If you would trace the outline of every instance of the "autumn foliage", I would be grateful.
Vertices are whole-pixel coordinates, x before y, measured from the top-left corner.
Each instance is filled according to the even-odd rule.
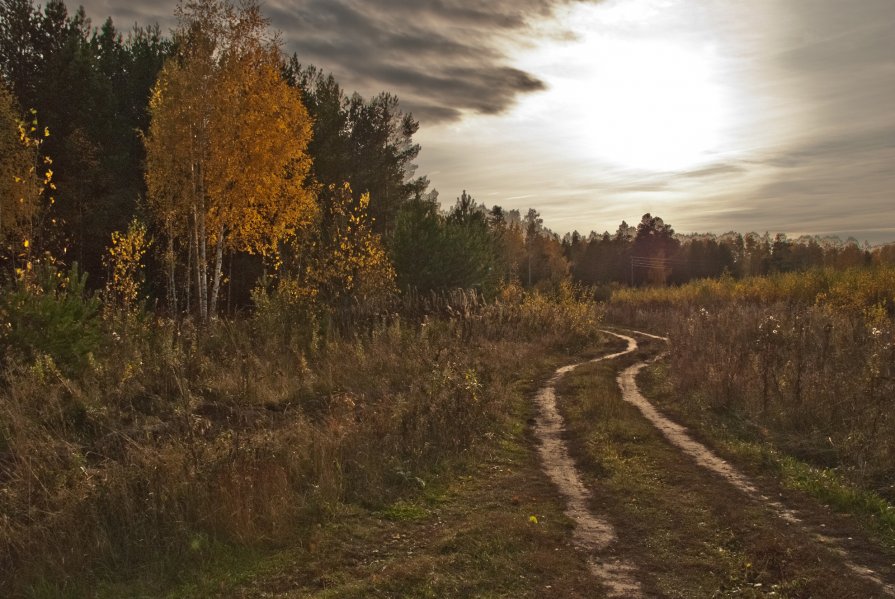
[[[214,316],[218,302],[225,250],[275,255],[280,243],[313,218],[316,200],[307,180],[312,160],[307,153],[312,124],[298,92],[281,77],[279,47],[267,35],[267,25],[257,4],[244,4],[237,10],[233,6],[210,1],[188,2],[179,8],[178,54],[168,59],[161,72],[150,101],[151,124],[146,139],[147,161],[147,185],[153,217],[164,227],[170,243],[192,253],[201,319]]]
[[[69,14],[63,3],[0,2],[0,590],[72,597],[72,584],[129,574],[149,558],[180,572],[201,561],[210,542],[263,545],[299,537],[346,505],[373,505],[416,490],[424,478],[470,456],[483,438],[501,439],[509,392],[540,363],[593,344],[604,319],[671,333],[672,382],[702,411],[726,411],[782,445],[839,468],[858,483],[879,486],[895,474],[893,398],[895,245],[873,251],[855,244],[759,235],[682,236],[655,214],[603,234],[558,236],[537,212],[482,205],[465,190],[449,205],[416,172],[418,124],[387,91],[370,98],[345,93],[333,76],[284,56],[256,1],[183,0],[172,40],[155,28],[138,28],[123,37],[109,21],[94,29],[82,10]]]
[[[19,117],[19,108],[0,77],[0,251],[12,264],[15,277],[20,278],[27,275],[33,267],[32,257],[42,231],[42,220],[46,218],[47,209],[56,201],[53,197],[56,187],[53,181],[52,160],[47,156],[41,156],[39,151],[43,141],[50,133],[46,126],[41,130],[35,110],[28,111],[27,119]]]

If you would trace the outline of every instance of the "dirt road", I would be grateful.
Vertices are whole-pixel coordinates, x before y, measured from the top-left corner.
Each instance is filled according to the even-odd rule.
[[[603,332],[623,340],[627,343],[626,349],[593,360],[560,368],[537,394],[536,401],[540,413],[535,426],[543,469],[566,499],[566,515],[575,522],[574,541],[577,547],[586,554],[592,573],[602,581],[609,597],[640,597],[648,595],[641,586],[637,560],[625,556],[616,528],[624,523],[614,524],[609,514],[603,514],[594,509],[595,497],[571,455],[568,430],[557,406],[556,386],[563,377],[584,364],[592,364],[621,358],[637,351],[639,345],[634,335],[667,342],[664,338],[636,331],[629,335],[608,331]],[[690,435],[684,427],[666,418],[641,394],[635,378],[649,361],[638,361],[621,371],[617,378],[622,400],[637,408],[642,416],[661,434],[674,450],[711,475],[709,485],[728,486],[718,492],[730,493],[730,487],[741,495],[745,502],[761,506],[771,519],[778,519],[781,526],[799,529],[799,533],[838,557],[844,570],[870,587],[876,587],[877,591],[873,596],[895,597],[895,587],[887,583],[872,569],[861,564],[831,538],[803,523],[797,512],[765,494],[755,483]]]
[[[535,429],[540,442],[539,451],[545,471],[567,501],[566,515],[575,522],[574,539],[577,546],[588,554],[589,569],[606,585],[611,597],[642,597],[642,592],[633,572],[633,567],[607,552],[617,537],[611,524],[588,509],[590,493],[583,483],[564,439],[565,427],[556,405],[555,385],[562,376],[578,367],[581,363],[559,368],[545,386],[540,389],[536,397],[540,413]],[[610,360],[636,351],[637,343],[632,337],[624,337],[628,342],[627,349],[598,358],[591,362]]]

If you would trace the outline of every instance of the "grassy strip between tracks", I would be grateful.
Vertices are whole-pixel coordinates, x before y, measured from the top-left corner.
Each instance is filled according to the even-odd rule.
[[[647,595],[662,597],[871,597],[880,591],[871,583],[856,579],[835,552],[814,541],[810,533],[800,527],[784,523],[765,506],[747,499],[738,490],[698,467],[663,438],[634,407],[622,401],[615,378],[620,367],[657,352],[658,342],[642,342],[640,356],[630,356],[620,364],[600,363],[578,369],[559,384],[560,408],[567,422],[572,449],[594,494],[592,510],[610,519],[618,533],[615,554],[636,567]]]

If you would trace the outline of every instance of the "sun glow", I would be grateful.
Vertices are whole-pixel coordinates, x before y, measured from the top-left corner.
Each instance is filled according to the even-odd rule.
[[[623,167],[653,171],[686,169],[710,161],[722,142],[726,118],[724,88],[717,80],[716,58],[711,46],[669,38],[645,38],[618,26],[611,8],[595,5],[574,11],[570,21],[578,37],[573,41],[541,48],[529,57],[529,66],[547,82],[549,90],[536,102],[546,111],[563,111],[556,116],[570,126],[565,136],[577,151],[594,159]],[[652,13],[640,11],[637,15],[649,19]],[[615,4],[630,10],[631,4]]]
[[[614,42],[610,44],[596,44],[592,56],[592,76],[579,82],[581,98],[590,98],[580,116],[582,125],[593,137],[593,149],[599,157],[628,166],[654,170],[665,170],[688,167],[702,162],[719,143],[723,112],[720,90],[711,83],[707,61],[699,54],[659,43],[636,43]]]

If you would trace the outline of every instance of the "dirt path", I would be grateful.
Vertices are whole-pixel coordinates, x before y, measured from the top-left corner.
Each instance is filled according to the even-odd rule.
[[[669,442],[691,458],[700,466],[719,475],[732,485],[750,497],[764,502],[776,512],[781,518],[790,523],[798,523],[799,519],[791,510],[761,494],[757,488],[731,465],[689,435],[684,427],[668,419],[652,406],[640,392],[636,384],[636,377],[641,370],[648,365],[648,362],[639,362],[629,367],[620,373],[617,379],[624,400],[634,405],[649,422],[662,433]],[[667,342],[669,339],[638,331],[630,331],[636,334]],[[631,337],[606,331],[610,334],[636,345],[636,341]],[[652,359],[658,360],[662,354]]]
[[[563,437],[565,430],[563,419],[557,409],[555,387],[561,377],[586,362],[559,368],[536,396],[539,412],[534,431],[540,440],[539,451],[544,470],[568,502],[564,513],[575,522],[574,537],[575,545],[588,554],[588,563],[591,570],[606,586],[610,597],[643,597],[640,585],[633,576],[634,568],[607,552],[617,536],[611,524],[590,511],[587,506],[591,495],[583,483]],[[629,343],[624,351],[604,356],[591,361],[595,362],[613,359],[633,352],[638,348],[634,338],[624,337]]]
[[[763,503],[788,525],[801,525],[801,520],[796,513],[779,502],[762,494],[749,479],[736,470],[732,465],[692,438],[683,426],[673,422],[660,413],[640,392],[636,383],[636,376],[649,362],[639,362],[629,367],[620,373],[617,380],[624,400],[636,407],[641,413],[669,442],[691,458],[700,466],[718,475],[753,500]],[[832,549],[842,557],[844,565],[855,574],[880,586],[887,596],[895,597],[895,587],[886,583],[872,570],[853,561],[845,550],[837,546],[835,539],[812,531],[812,536],[819,542]],[[630,348],[632,343],[637,347],[636,340],[628,336],[607,331],[603,331],[628,342]],[[668,342],[666,338],[639,331],[630,331],[636,334]]]
[[[643,589],[635,577],[636,567],[620,558],[614,551],[615,531],[607,520],[589,509],[590,492],[583,483],[564,437],[566,430],[563,419],[557,410],[555,387],[563,376],[588,361],[558,369],[535,397],[539,412],[534,431],[540,441],[539,452],[544,470],[566,500],[566,515],[575,522],[574,539],[576,546],[587,553],[591,572],[605,584],[610,597],[644,597]],[[636,383],[637,374],[650,362],[641,361],[620,372],[617,379],[623,400],[633,405],[665,438],[670,444],[689,457],[700,467],[715,474],[752,500],[767,507],[788,526],[802,526],[802,521],[794,511],[763,494],[752,482],[729,463],[690,436],[684,427],[666,418],[640,393]],[[809,531],[814,539],[839,554],[846,568],[856,575],[877,585],[886,596],[895,597],[895,587],[887,584],[872,570],[855,563],[844,549],[837,547],[836,541],[815,531]],[[602,331],[627,342],[626,350],[594,359],[590,363],[609,360],[633,353],[639,348],[635,337],[609,331]],[[631,333],[667,342],[666,338],[638,331]]]

